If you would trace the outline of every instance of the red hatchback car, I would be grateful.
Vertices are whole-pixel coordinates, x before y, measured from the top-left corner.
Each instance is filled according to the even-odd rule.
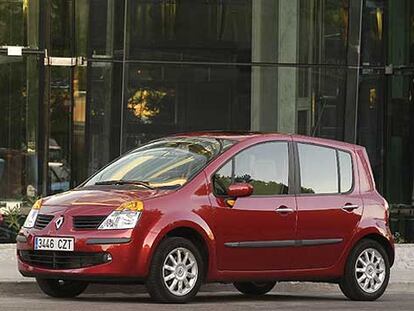
[[[348,298],[355,300],[374,300],[381,296],[387,287],[394,258],[393,240],[389,228],[387,203],[376,190],[366,151],[363,147],[340,142],[292,135],[218,132],[178,135],[153,141],[120,157],[73,190],[39,200],[33,207],[17,239],[18,267],[22,275],[35,278],[42,291],[53,297],[73,297],[82,293],[91,282],[145,283],[150,294],[156,301],[183,303],[195,296],[203,282],[232,282],[239,292],[249,295],[262,295],[271,290],[277,281],[316,281],[337,283]]]

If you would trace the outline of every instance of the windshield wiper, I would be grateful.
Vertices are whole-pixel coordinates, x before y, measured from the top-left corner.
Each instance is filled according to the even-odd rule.
[[[120,179],[122,180],[112,180],[96,182],[95,185],[137,185],[142,186],[148,189],[152,190],[156,189],[154,187],[150,186],[151,185],[147,182],[143,181],[127,180],[124,180]]]

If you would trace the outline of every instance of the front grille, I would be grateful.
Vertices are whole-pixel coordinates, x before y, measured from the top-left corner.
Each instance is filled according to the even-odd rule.
[[[39,251],[23,250],[19,252],[19,256],[22,261],[32,266],[33,266],[51,269],[73,269],[87,267],[102,264],[111,260],[109,254],[101,252],[96,253],[86,252],[72,252],[50,251]]]
[[[98,229],[101,223],[105,220],[106,216],[77,216],[73,217],[73,223],[74,229],[79,230],[89,230]]]
[[[34,227],[36,229],[42,229],[46,227],[52,220],[55,217],[52,215],[39,214],[36,219]]]

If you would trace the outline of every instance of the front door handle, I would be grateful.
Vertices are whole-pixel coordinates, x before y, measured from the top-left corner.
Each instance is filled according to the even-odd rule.
[[[359,208],[359,205],[353,204],[346,204],[341,208],[346,211],[351,212],[356,209]]]
[[[294,211],[294,209],[290,208],[289,208],[286,206],[283,205],[279,207],[275,210],[278,213],[284,214],[293,213]]]

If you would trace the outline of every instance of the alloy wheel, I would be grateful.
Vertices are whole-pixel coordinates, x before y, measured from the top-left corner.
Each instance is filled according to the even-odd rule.
[[[356,261],[355,266],[355,277],[359,286],[364,292],[369,293],[375,293],[381,287],[384,282],[386,275],[386,271],[385,262],[383,256],[376,250],[372,248],[368,248],[361,252]]]
[[[165,258],[162,269],[162,274],[165,286],[166,286],[170,293],[176,296],[185,296],[193,289],[197,282],[198,276],[198,265],[194,255],[191,251],[183,247],[179,247],[172,250]]]

